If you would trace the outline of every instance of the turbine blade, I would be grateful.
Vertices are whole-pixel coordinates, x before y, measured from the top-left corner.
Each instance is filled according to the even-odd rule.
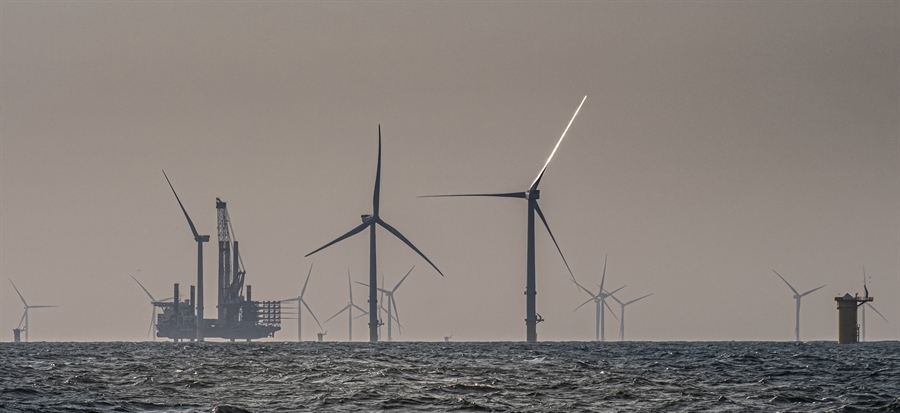
[[[573,312],[577,311],[579,309],[583,306],[590,302],[594,301],[595,299],[593,296],[592,298],[587,300],[577,307],[576,308]]]
[[[367,227],[374,224],[375,222],[374,218],[369,218],[361,224],[343,235],[319,248],[308,254],[303,257],[308,257],[313,254],[322,250],[334,244],[352,236],[362,231]]]
[[[21,318],[17,328],[20,329],[21,329],[23,323],[26,317],[27,313],[27,307],[24,313],[23,311],[23,315]]]
[[[300,301],[312,316],[318,325],[319,325],[321,331],[322,327],[321,325],[314,314],[311,309],[305,301],[306,300],[300,300]],[[298,318],[299,316],[299,310],[298,312]]]
[[[393,308],[393,315],[398,325],[400,324],[399,317],[399,312],[396,305],[396,301],[392,295],[391,298],[391,304]]]
[[[627,286],[623,286],[611,292],[608,292],[604,295],[607,297],[611,297],[615,299],[616,298],[612,295],[615,293],[621,290]]]
[[[404,281],[411,273],[415,267],[414,265],[409,271],[395,286],[391,291],[392,293],[395,292]]]
[[[185,217],[188,222],[195,240],[201,237],[200,236],[197,231],[192,221],[174,189],[170,181],[167,176],[163,170],[164,175],[167,181],[175,196],[178,203],[182,210]]]
[[[869,302],[866,302],[865,304],[879,315],[884,321],[889,323],[887,319]]]
[[[445,276],[436,266],[433,262],[429,259],[416,247],[404,236],[397,230],[378,217],[375,218],[377,223],[387,230],[403,242],[409,247],[417,253],[431,265],[440,275]]]
[[[156,313],[156,307],[154,306],[152,307],[151,320],[148,329],[148,337],[151,336],[152,331],[153,327],[153,323]]]
[[[308,274],[300,295],[300,300],[304,296],[306,288],[307,288],[308,282],[310,278],[312,269],[313,268],[313,264],[311,264],[310,267]]]
[[[618,321],[619,321],[619,318],[616,316],[614,311],[613,310],[605,300],[602,300],[603,304],[606,308],[610,310],[610,314]]]
[[[148,296],[151,300],[152,301],[156,301],[155,299],[149,292],[135,277],[131,276],[131,278],[135,280],[138,284]]]
[[[351,306],[352,305],[348,304],[338,312],[323,322],[326,323],[337,316],[351,308]]]
[[[804,296],[805,296],[826,286],[827,284],[814,289],[808,291],[800,295],[801,297]]]
[[[625,306],[633,303],[642,299],[650,296],[654,294],[652,293],[646,295],[630,301],[622,305]]]
[[[525,199],[527,195],[525,192],[514,192],[510,193],[495,193],[473,194],[455,194],[433,195],[419,196],[419,198],[442,197],[493,197],[514,198],[518,198]]]
[[[278,301],[282,302],[299,301],[300,301],[301,298],[299,297],[293,297],[295,298],[291,298],[280,300]]]
[[[595,295],[583,286],[573,279],[569,281],[571,281],[576,284],[576,286],[588,294],[592,296],[592,298],[596,298],[597,296]]]
[[[535,203],[535,209],[545,226],[560,254],[566,266],[568,271],[570,272],[570,276],[574,279],[574,276],[555,238],[550,229],[549,225],[546,220],[544,215],[541,210],[536,200]]]
[[[600,293],[602,294],[604,282],[605,282],[605,276],[607,265],[608,258],[608,254],[606,255],[605,255],[603,272],[602,275],[601,282],[599,286],[600,288]]]
[[[57,308],[60,306],[52,305],[35,305],[33,306],[28,306],[29,309],[38,308]]]
[[[381,159],[381,134],[380,123],[378,126],[379,143],[378,148],[378,156],[376,176],[373,198],[373,215],[378,218],[379,214],[380,194]]]
[[[795,295],[799,295],[799,292],[784,279],[780,274],[773,270],[776,274],[777,275],[785,282],[794,293]]]
[[[552,158],[557,150],[570,127],[581,108],[583,104],[586,99],[585,95],[571,119],[551,153],[538,175],[530,187],[530,191],[536,190],[541,180],[544,173]]]
[[[365,316],[369,314],[367,312],[364,314],[359,315],[355,317],[354,316],[354,320]]]
[[[363,309],[357,305],[356,304],[352,304],[353,307],[361,311],[366,315],[368,314],[368,311]]]
[[[11,279],[8,279],[9,281],[13,286],[18,295],[25,306],[27,307],[28,305],[24,298],[19,291],[16,286],[12,283]]]
[[[348,270],[348,284],[350,301],[351,305],[353,303],[352,294],[352,286],[349,268]]]
[[[610,294],[606,297],[614,299],[617,303],[623,306],[626,305],[616,297]]]

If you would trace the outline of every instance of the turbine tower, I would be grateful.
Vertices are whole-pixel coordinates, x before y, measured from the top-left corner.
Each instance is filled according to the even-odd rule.
[[[352,282],[351,284],[349,269],[348,270],[348,280],[349,294],[350,300],[348,304],[343,308],[327,320],[324,322],[326,323],[340,314],[345,311],[349,312],[348,313],[348,341],[352,343],[352,323],[354,318],[352,313],[352,309],[355,308],[361,311],[363,315],[368,314],[365,310],[353,303],[352,290]]]
[[[826,286],[827,284],[800,294],[797,290],[786,281],[780,274],[773,270],[779,278],[781,278],[788,286],[792,291],[794,293],[794,297],[796,301],[796,313],[795,317],[796,321],[795,326],[795,339],[798,343],[800,340],[800,314],[801,298],[813,292]]]
[[[149,292],[134,276],[130,277],[136,282],[147,295],[150,299],[152,308],[150,325],[148,331],[148,335],[155,330],[154,327],[156,324],[156,310],[159,303],[169,300],[173,299],[173,297],[170,297],[159,300],[156,300]],[[156,341],[156,334],[152,334],[152,341]]]
[[[614,296],[610,294],[610,297],[614,299],[621,306],[620,315],[619,322],[620,320],[620,334],[619,332],[620,341],[624,341],[625,323],[625,307],[631,304],[644,298],[649,297],[652,293],[624,303],[619,300]]]
[[[16,330],[22,331],[23,329],[25,332],[25,342],[29,342],[29,327],[28,310],[34,308],[53,308],[59,306],[41,305],[28,305],[26,301],[12,281],[8,279],[13,286],[18,295],[23,303],[24,307],[24,312],[19,324]],[[24,330],[22,326],[24,320]]]
[[[381,154],[381,133],[379,124],[378,129],[379,136],[378,157],[373,198],[373,214],[360,216],[363,223],[343,235],[306,255],[307,257],[332,245],[361,232],[367,228],[370,228],[370,260],[369,289],[369,314],[370,318],[369,327],[370,342],[378,342],[378,326],[377,273],[376,246],[376,226],[380,226],[399,239],[429,263],[437,272],[443,276],[442,272],[417,248],[404,236],[397,230],[382,219],[379,212],[380,200]]]
[[[303,298],[310,278],[313,265],[311,264],[308,275],[301,291],[300,295],[294,298],[285,299],[279,301],[284,302],[294,301],[298,302],[298,311],[297,315],[298,325],[298,342],[302,341],[301,337],[302,337],[301,331],[302,323],[301,324],[302,316],[302,310],[304,306],[314,319],[319,326],[321,331],[322,327],[318,321],[311,309]]]
[[[527,203],[527,233],[526,298],[526,342],[537,342],[536,324],[544,320],[536,312],[536,282],[535,259],[535,233],[534,214],[537,213],[549,233],[562,257],[562,253],[537,202],[540,196],[538,188],[543,175],[548,165],[587,97],[585,96],[579,105],[574,114],[547,160],[537,176],[528,189],[523,192],[475,194],[436,195],[424,197],[493,197],[526,199]],[[569,269],[568,265],[563,255],[563,260]],[[574,278],[569,268],[570,275]]]
[[[409,271],[395,286],[392,290],[387,290],[383,288],[378,288],[378,290],[388,297],[387,308],[387,328],[388,330],[387,341],[392,341],[392,319],[396,319],[399,326],[399,313],[396,306],[394,294],[400,286],[411,273],[415,266],[413,266]],[[357,283],[368,287],[368,285],[363,283],[357,282]]]
[[[888,322],[886,318],[871,304],[871,301],[866,301],[860,304],[861,310],[861,341],[865,341],[866,331],[866,322],[865,311],[867,306],[877,313],[885,322]],[[865,297],[868,298],[869,294],[867,289],[866,280],[865,270],[863,266],[863,274]]]
[[[197,284],[196,289],[197,293],[196,308],[196,335],[197,341],[204,341],[204,304],[203,267],[203,243],[209,241],[210,235],[199,235],[193,223],[180,200],[165,172],[163,171],[165,177],[191,229],[194,239],[197,243],[197,255],[198,259],[197,270]]]
[[[578,310],[583,306],[592,301],[595,303],[595,314],[596,318],[595,323],[595,341],[605,341],[605,308],[609,308],[614,318],[618,319],[613,312],[612,308],[604,300],[625,287],[625,285],[611,292],[604,290],[604,285],[607,261],[605,257],[603,273],[599,287],[599,291],[596,295],[580,284],[573,278],[570,280],[574,283],[584,292],[592,297],[577,307],[573,312]]]

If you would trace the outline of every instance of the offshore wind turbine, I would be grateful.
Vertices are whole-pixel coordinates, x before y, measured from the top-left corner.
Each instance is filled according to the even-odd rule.
[[[620,341],[624,341],[625,321],[625,307],[631,304],[644,298],[648,297],[653,294],[651,293],[624,303],[622,302],[614,296],[610,295],[616,302],[620,304],[621,308],[620,313],[620,334],[619,332]]]
[[[23,303],[24,307],[24,312],[17,329],[21,331],[23,322],[24,320],[25,341],[28,342],[29,327],[28,310],[34,308],[53,308],[59,306],[43,305],[28,305],[26,301],[12,281],[8,279],[13,286],[18,295]]]
[[[388,297],[387,308],[387,327],[388,333],[387,338],[388,342],[392,341],[392,319],[396,319],[399,326],[399,313],[396,306],[394,294],[400,286],[411,273],[415,266],[413,266],[409,271],[395,286],[392,290],[387,290],[383,287],[377,289]],[[357,282],[357,283],[368,287],[368,285],[363,283]]]
[[[197,270],[197,277],[196,318],[197,322],[196,329],[196,335],[197,341],[204,341],[204,310],[203,264],[203,243],[209,241],[210,235],[199,235],[199,234],[179,198],[165,172],[163,171],[165,177],[188,223],[193,235],[194,239],[197,243],[197,255],[198,259]]]
[[[352,290],[352,282],[351,284],[349,269],[348,270],[348,278],[349,296],[350,300],[348,304],[343,308],[331,317],[324,322],[326,323],[340,314],[345,311],[349,312],[348,313],[348,341],[352,342],[352,323],[354,318],[352,313],[352,309],[355,308],[361,311],[364,316],[368,312],[353,303]]]
[[[604,285],[607,262],[605,257],[603,273],[599,287],[599,291],[596,295],[580,284],[573,278],[570,280],[574,283],[584,292],[592,297],[577,307],[573,312],[578,310],[583,306],[592,301],[595,303],[595,313],[596,317],[595,324],[595,341],[605,341],[605,308],[609,308],[612,314],[612,309],[605,300],[612,295],[625,287],[625,285],[611,292],[604,290]],[[617,316],[613,313],[614,318]]]
[[[311,263],[308,275],[301,291],[300,295],[294,298],[285,299],[279,301],[284,302],[294,301],[298,302],[298,311],[297,315],[298,325],[298,342],[302,342],[302,310],[304,306],[314,319],[319,326],[321,331],[322,327],[318,321],[311,309],[303,298],[310,278],[313,265]]]
[[[173,297],[170,297],[159,300],[156,300],[149,292],[134,276],[130,277],[136,282],[147,295],[150,298],[151,302],[152,309],[150,325],[148,331],[149,336],[153,330],[156,323],[156,310],[159,303],[169,300],[173,299]],[[152,341],[156,341],[156,334],[152,334]]]
[[[779,278],[781,278],[789,287],[793,291],[796,302],[795,331],[795,339],[798,343],[800,340],[800,314],[801,298],[813,292],[826,286],[827,284],[808,291],[801,294],[780,275],[780,274],[773,270]]]
[[[361,232],[367,228],[370,228],[370,263],[369,286],[369,330],[370,342],[378,342],[378,327],[379,323],[378,316],[376,248],[376,226],[380,226],[399,239],[429,263],[439,274],[444,275],[425,255],[397,230],[386,222],[380,216],[380,189],[381,167],[381,132],[379,124],[378,129],[379,138],[378,143],[378,157],[373,197],[373,214],[361,215],[362,223],[343,235],[306,255],[307,257],[332,245]]]
[[[888,322],[886,318],[872,305],[870,301],[865,301],[860,305],[861,309],[861,341],[865,341],[866,329],[866,322],[865,311],[867,306],[877,313],[885,322]],[[866,280],[865,270],[863,266],[863,276],[865,296],[866,298],[870,297],[867,289]]]
[[[550,235],[570,273],[574,277],[537,202],[540,196],[538,187],[546,169],[568,130],[586,99],[586,95],[579,105],[570,121],[566,127],[540,172],[525,192],[471,194],[433,195],[423,197],[487,197],[518,198],[527,200],[527,252],[526,275],[526,342],[537,342],[536,324],[544,320],[536,312],[536,281],[535,258],[535,233],[534,214],[537,213]]]

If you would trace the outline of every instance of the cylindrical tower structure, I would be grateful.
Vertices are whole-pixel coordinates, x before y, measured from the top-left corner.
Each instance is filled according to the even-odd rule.
[[[858,340],[857,313],[857,299],[847,294],[842,297],[835,297],[838,313],[838,343],[843,344],[856,343]]]

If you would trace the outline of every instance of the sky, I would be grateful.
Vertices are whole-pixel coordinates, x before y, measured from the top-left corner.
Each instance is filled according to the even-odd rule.
[[[0,341],[10,341],[23,311],[9,278],[32,305],[59,305],[29,312],[31,341],[147,341],[149,301],[132,276],[158,297],[171,296],[173,282],[186,289],[196,281],[196,244],[161,171],[165,170],[200,233],[216,235],[215,198],[226,200],[255,300],[277,300],[298,296],[309,267],[314,265],[305,298],[321,322],[347,304],[347,271],[355,281],[368,282],[368,236],[360,234],[305,259],[305,255],[354,227],[371,211],[380,124],[383,138],[381,215],[442,269],[443,277],[387,231],[378,231],[378,271],[390,286],[415,267],[396,295],[403,331],[394,340],[524,341],[526,203],[512,198],[417,198],[421,195],[524,191],[533,182],[582,98],[588,97],[547,169],[540,186],[542,210],[578,282],[595,289],[608,256],[605,286],[623,300],[654,294],[627,308],[626,340],[794,340],[794,294],[772,271],[778,271],[800,292],[828,285],[802,299],[801,339],[837,340],[836,295],[863,293],[863,268],[875,306],[889,322],[867,312],[867,340],[900,339],[900,2],[0,2],[0,330]],[[539,225],[536,237],[538,337],[542,341],[593,340],[595,315],[591,304],[573,311],[589,297],[575,287],[547,232]],[[215,249],[205,247],[207,316],[215,313]],[[330,341],[347,340],[347,318],[338,317],[323,326]],[[296,320],[286,319],[273,340],[296,341]],[[303,340],[314,340],[319,327],[304,313]],[[618,340],[618,322],[607,312],[606,338]],[[367,318],[355,320],[354,339],[365,340]],[[353,286],[355,303],[365,308],[365,287]]]

